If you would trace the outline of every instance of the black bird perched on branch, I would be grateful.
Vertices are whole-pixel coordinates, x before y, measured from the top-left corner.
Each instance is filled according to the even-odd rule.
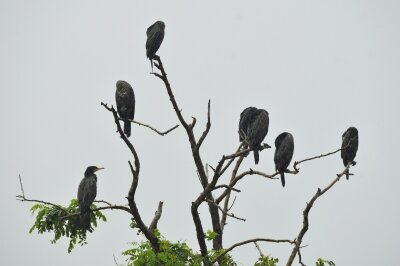
[[[346,168],[349,163],[350,163],[354,165],[355,164],[354,160],[358,149],[358,130],[354,127],[349,127],[343,134],[342,136],[341,157],[343,159],[343,163]],[[349,177],[349,172],[347,169],[346,174],[346,178],[348,181]]]
[[[259,160],[259,149],[261,148],[261,144],[268,132],[269,120],[269,116],[267,111],[262,109],[258,109],[254,107],[249,107],[244,109],[240,115],[239,128],[239,141],[245,141],[254,154],[255,164],[258,164]]]
[[[78,192],[77,196],[79,205],[82,228],[91,232],[90,221],[90,207],[94,200],[96,196],[97,192],[97,177],[94,172],[105,168],[101,168],[94,166],[89,166],[84,173],[84,177],[80,183],[78,188]]]
[[[131,123],[127,119],[134,120],[135,104],[135,97],[134,92],[130,84],[125,81],[119,80],[116,84],[116,95],[115,93],[117,109],[120,118],[124,119],[124,132],[127,137],[130,137],[131,133]]]
[[[152,59],[153,59],[161,44],[164,38],[165,32],[165,25],[163,21],[157,21],[147,29],[146,33],[147,37],[146,46],[146,52],[147,58],[149,58],[151,63],[152,71],[153,69],[153,63]]]
[[[287,132],[282,132],[275,140],[275,145],[276,149],[275,151],[274,160],[276,168],[276,170],[280,173],[281,177],[282,186],[284,187],[285,185],[285,179],[284,174],[292,159],[294,151],[294,140],[292,134],[291,134]]]

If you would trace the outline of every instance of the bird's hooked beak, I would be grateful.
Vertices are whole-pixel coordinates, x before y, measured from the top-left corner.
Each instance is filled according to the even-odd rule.
[[[97,167],[97,169],[93,172],[96,172],[100,170],[105,169],[104,167]]]

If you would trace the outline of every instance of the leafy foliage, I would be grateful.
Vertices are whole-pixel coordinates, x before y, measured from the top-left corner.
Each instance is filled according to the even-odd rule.
[[[277,263],[280,261],[278,260],[280,259],[267,256],[261,255],[254,265],[255,266],[277,266]]]
[[[81,223],[79,215],[76,215],[65,218],[64,217],[72,213],[79,213],[78,202],[76,199],[72,199],[68,207],[64,207],[58,206],[58,207],[41,204],[35,204],[31,209],[33,214],[37,213],[35,221],[28,233],[33,233],[36,229],[39,235],[45,232],[54,232],[54,237],[50,243],[54,244],[63,236],[71,239],[68,246],[68,252],[69,254],[77,243],[81,245],[87,244],[86,239],[86,231],[81,229]],[[93,227],[97,227],[97,220],[106,221],[106,217],[99,211],[91,212],[91,223]],[[92,209],[96,208],[96,205],[92,204]]]
[[[161,252],[156,253],[152,250],[151,245],[149,241],[144,241],[139,244],[134,242],[132,244],[134,248],[124,251],[122,254],[129,257],[127,260],[129,266],[152,265],[160,265],[171,266],[175,265],[179,266],[188,265],[200,266],[202,260],[200,255],[196,254],[190,249],[186,243],[178,241],[177,243],[172,243],[164,238],[160,237],[160,246]]]
[[[316,263],[316,266],[335,266],[335,263],[332,261],[325,260],[321,258],[319,258]]]
[[[218,236],[218,233],[215,232],[209,229],[206,233],[205,236],[208,241],[210,241],[214,239]]]
[[[153,250],[149,241],[142,241],[140,244],[132,242],[133,248],[127,250],[122,253],[123,255],[128,256],[127,261],[129,266],[155,265],[174,266],[182,266],[186,265],[197,266],[202,266],[202,258],[200,254],[194,251],[184,242],[180,241],[173,243],[162,237],[156,228],[155,235],[159,238],[160,244],[160,252],[156,254]],[[226,255],[221,258],[221,266],[236,266],[236,263],[232,259],[230,255]],[[210,260],[217,258],[224,250],[218,251],[210,251],[209,256]]]

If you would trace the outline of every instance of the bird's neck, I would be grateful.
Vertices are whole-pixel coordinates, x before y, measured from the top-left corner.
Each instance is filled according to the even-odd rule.
[[[89,173],[91,172],[87,173],[89,172],[85,172],[85,178],[94,178],[97,183],[97,176],[93,173]]]

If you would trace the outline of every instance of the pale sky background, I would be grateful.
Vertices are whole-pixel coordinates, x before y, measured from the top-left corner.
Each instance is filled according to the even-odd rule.
[[[211,99],[212,129],[202,148],[203,161],[215,166],[222,155],[232,153],[238,145],[237,126],[240,112],[248,105],[266,109],[270,116],[270,129],[265,141],[272,145],[276,136],[283,131],[292,132],[295,140],[295,161],[340,148],[342,134],[350,125],[359,128],[360,145],[351,179],[341,181],[315,204],[310,213],[310,228],[304,239],[303,260],[308,265],[314,265],[318,257],[334,260],[338,265],[397,265],[400,216],[397,170],[399,143],[395,138],[400,134],[398,123],[400,74],[399,1],[393,1],[209,1],[9,1],[1,0],[0,5],[0,68],[1,176],[0,265],[114,265],[113,253],[119,263],[125,262],[121,252],[129,248],[128,242],[144,239],[129,228],[130,215],[119,211],[103,211],[109,222],[100,223],[96,231],[88,237],[89,244],[68,254],[66,239],[50,245],[51,235],[27,234],[34,220],[29,210],[32,204],[15,201],[15,195],[20,194],[18,174],[22,175],[26,196],[66,205],[76,195],[77,187],[88,164],[107,168],[98,174],[98,198],[125,205],[131,179],[128,162],[132,156],[116,133],[112,115],[99,105],[101,100],[114,105],[115,84],[120,78],[132,84],[136,95],[136,119],[164,130],[178,123],[162,82],[150,74],[150,64],[145,55],[146,28],[158,19],[166,23],[165,39],[158,53],[162,58],[177,100],[186,119],[197,116],[197,134],[205,128],[207,100]],[[139,154],[142,166],[137,201],[143,219],[148,225],[160,199],[165,203],[159,229],[170,241],[186,240],[193,249],[199,250],[189,206],[201,191],[185,132],[181,127],[163,138],[142,127],[133,126],[131,139]],[[286,187],[282,188],[279,180],[268,180],[251,175],[238,184],[239,193],[232,212],[248,221],[229,220],[224,235],[224,247],[253,237],[294,238],[302,227],[302,211],[317,189],[330,183],[343,168],[340,154],[302,165],[300,174],[287,176]],[[252,155],[247,158],[242,170],[251,168],[270,173],[274,172],[272,149],[261,153],[259,166],[255,167]],[[262,252],[280,259],[279,265],[285,265],[292,246],[261,243]],[[252,265],[259,255],[253,244],[235,249],[233,255],[240,265]],[[211,228],[205,204],[200,210],[205,230]]]

